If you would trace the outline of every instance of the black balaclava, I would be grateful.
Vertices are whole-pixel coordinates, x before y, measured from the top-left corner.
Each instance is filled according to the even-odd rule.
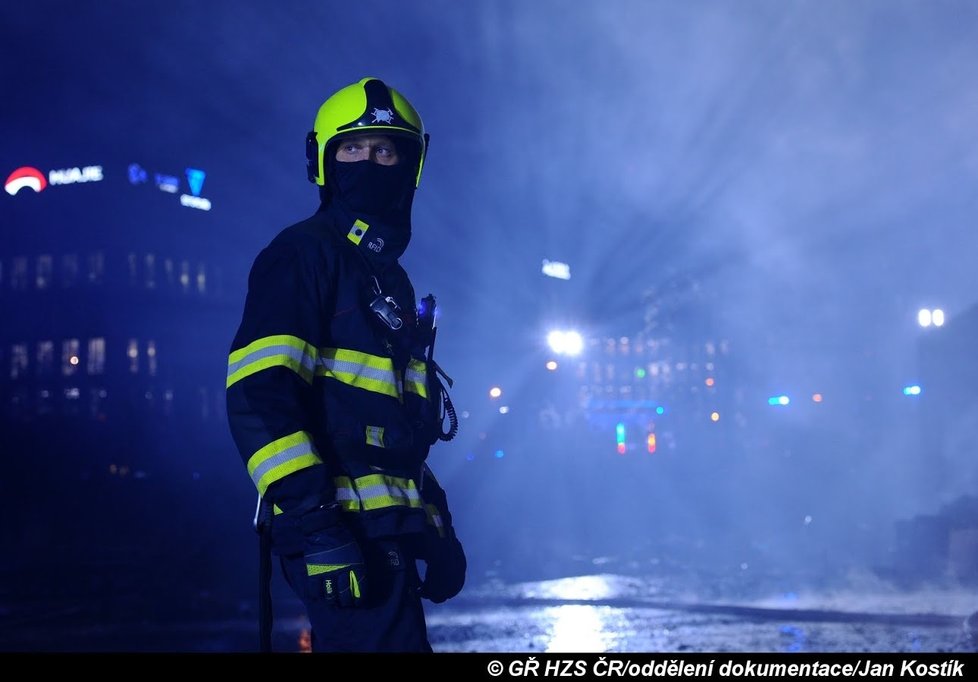
[[[339,141],[335,141],[326,148],[326,163],[327,182],[322,195],[325,202],[335,201],[361,219],[373,218],[399,226],[410,226],[410,214],[414,191],[420,150],[417,143],[394,136],[390,136],[398,151],[399,163],[392,166],[381,165],[369,160],[354,162],[341,162],[334,159]],[[383,136],[383,131],[370,131]]]
[[[391,136],[398,150],[399,164],[387,167],[369,160],[350,162],[336,161],[335,155],[338,142],[331,143],[326,150],[326,185],[320,188],[322,203],[320,210],[344,213],[337,226],[344,235],[358,218],[369,226],[366,236],[357,249],[379,270],[384,270],[404,253],[411,238],[411,214],[420,150],[419,145],[413,141]]]

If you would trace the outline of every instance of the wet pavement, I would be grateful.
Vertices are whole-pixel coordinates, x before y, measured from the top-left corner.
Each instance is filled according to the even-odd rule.
[[[822,590],[778,591],[762,584],[734,587],[714,578],[706,588],[700,580],[596,573],[543,581],[507,583],[491,576],[467,587],[459,597],[446,604],[428,606],[429,635],[435,652],[976,652],[978,647],[964,620],[978,607],[978,596],[972,588],[947,583],[900,591],[881,581],[863,578]],[[207,609],[198,604],[192,617],[183,617],[180,610],[155,612],[148,606],[128,610],[141,616],[95,609],[90,603],[61,608],[40,603],[5,606],[0,614],[0,649],[7,651],[138,651],[243,652],[256,650],[256,622],[251,601],[224,602],[212,597]],[[279,583],[275,587],[275,625],[273,646],[276,651],[300,651],[308,628],[299,603]]]

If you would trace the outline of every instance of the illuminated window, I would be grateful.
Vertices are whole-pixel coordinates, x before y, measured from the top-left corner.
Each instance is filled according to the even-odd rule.
[[[79,387],[65,387],[63,390],[63,410],[65,414],[78,414],[79,410],[80,397],[81,393]]]
[[[77,254],[65,254],[62,258],[62,286],[66,288],[73,287],[77,282],[79,275],[79,260]]]
[[[101,251],[88,254],[88,283],[98,285],[102,283],[104,276],[104,254]]]
[[[190,266],[189,261],[185,260],[181,262],[180,273],[180,281],[181,287],[184,292],[188,292],[190,287]]]
[[[70,376],[75,374],[78,370],[80,359],[79,355],[80,351],[80,343],[78,339],[65,339],[62,344],[62,372],[64,376]]]
[[[129,280],[130,286],[134,287],[137,285],[138,273],[138,261],[136,253],[129,253],[127,258],[128,266]]]
[[[26,257],[15,257],[12,262],[12,266],[10,275],[11,289],[22,291],[27,289],[27,283],[28,261]]]
[[[47,289],[51,284],[53,269],[52,255],[46,254],[38,256],[37,260],[35,278],[36,288],[40,290]]]
[[[17,379],[26,375],[29,366],[28,347],[26,344],[14,344],[11,348],[11,356],[10,375],[11,379]]]
[[[127,355],[129,359],[129,368],[131,373],[138,373],[139,369],[139,358],[138,339],[130,339],[128,342],[127,351]]]
[[[37,372],[38,376],[50,376],[54,371],[54,343],[50,340],[39,341],[37,347]]]
[[[157,357],[155,341],[149,339],[146,346],[146,352],[148,368],[148,373],[151,375],[156,375],[157,371]]]
[[[173,287],[175,280],[175,273],[173,260],[170,258],[165,258],[163,265],[163,271],[167,288]]]
[[[48,414],[52,412],[54,403],[52,392],[49,388],[42,388],[37,390],[36,409],[38,414]]]
[[[145,254],[145,284],[147,289],[154,289],[156,285],[155,276],[155,254]]]
[[[206,285],[206,269],[204,263],[199,263],[198,265],[196,281],[197,283],[197,288],[199,293],[205,293]]]
[[[106,389],[101,387],[94,387],[89,389],[89,412],[91,417],[100,420],[104,420],[105,416],[103,408],[107,395]]]
[[[105,339],[101,337],[96,338],[92,338],[88,340],[87,370],[89,375],[99,375],[104,373],[105,363]]]

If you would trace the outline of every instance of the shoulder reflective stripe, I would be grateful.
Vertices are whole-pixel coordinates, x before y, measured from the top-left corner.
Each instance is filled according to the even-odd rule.
[[[238,381],[261,370],[274,366],[284,366],[294,371],[308,383],[312,382],[318,356],[316,347],[295,336],[285,335],[276,335],[261,338],[231,353],[229,357],[226,388],[228,388]]]
[[[404,375],[404,387],[406,391],[414,393],[425,399],[428,398],[427,385],[426,381],[427,375],[426,363],[420,360],[410,359]]]
[[[315,465],[322,464],[322,461],[316,452],[309,434],[303,431],[298,431],[268,444],[256,452],[248,461],[248,471],[260,494],[264,495],[269,485],[296,471]]]
[[[432,504],[425,504],[424,506],[429,524],[435,527],[440,537],[445,537],[445,531],[440,513],[437,507]]]
[[[384,427],[374,426],[367,425],[365,430],[366,432],[366,444],[382,448],[385,447],[383,437],[384,439]]]
[[[316,372],[319,376],[330,377],[349,385],[401,399],[398,389],[392,359],[344,349],[326,348],[321,352]]]
[[[359,245],[363,237],[369,228],[368,224],[357,218],[347,235],[347,238],[356,245]]]
[[[405,506],[415,508],[422,508],[422,502],[413,480],[380,474],[373,474],[355,479],[354,483],[359,494],[362,506],[365,511],[394,506]]]

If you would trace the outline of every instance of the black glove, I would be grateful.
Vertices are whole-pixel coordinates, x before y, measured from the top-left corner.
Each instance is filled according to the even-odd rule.
[[[447,537],[435,539],[428,543],[426,554],[427,566],[424,581],[419,590],[418,595],[435,603],[441,603],[457,595],[464,585],[467,563],[462,545],[456,537],[453,530],[449,528]]]
[[[307,594],[310,599],[328,601],[339,607],[349,607],[363,604],[367,586],[364,561],[359,546],[349,529],[342,520],[338,505],[334,504],[328,507],[320,507],[304,515],[301,521],[305,537],[304,550],[307,573]]]

